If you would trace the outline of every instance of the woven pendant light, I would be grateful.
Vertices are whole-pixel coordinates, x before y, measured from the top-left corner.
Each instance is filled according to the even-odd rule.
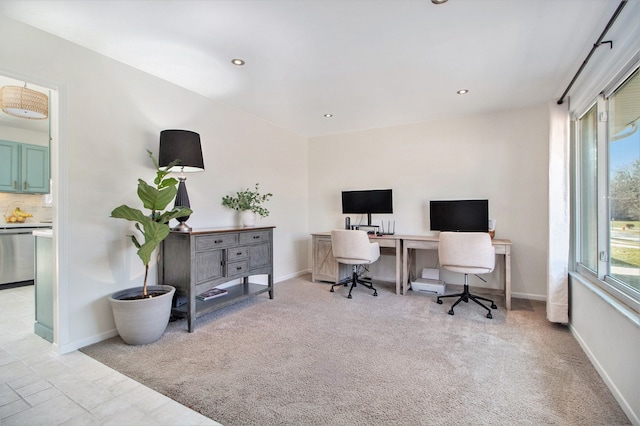
[[[29,119],[44,119],[48,117],[48,96],[40,92],[26,88],[26,83],[24,87],[14,86],[5,86],[0,89],[0,101],[1,109],[7,114],[17,117]]]

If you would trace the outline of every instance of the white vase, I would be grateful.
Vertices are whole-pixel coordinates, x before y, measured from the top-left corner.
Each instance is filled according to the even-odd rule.
[[[175,287],[164,285],[162,286],[148,286],[148,292],[164,291],[164,294],[152,298],[133,300],[119,300],[127,297],[142,294],[142,287],[131,288],[114,293],[109,299],[113,312],[116,328],[121,337],[129,345],[141,345],[151,343],[159,339],[165,331],[169,321]]]
[[[247,227],[251,227],[255,226],[256,216],[254,212],[249,210],[243,210],[245,211],[241,211],[240,215],[242,226]]]

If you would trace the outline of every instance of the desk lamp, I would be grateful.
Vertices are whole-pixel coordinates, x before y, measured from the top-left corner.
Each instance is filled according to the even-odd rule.
[[[199,134],[188,130],[164,130],[160,132],[159,167],[165,167],[178,158],[180,163],[172,167],[171,171],[179,170],[180,173],[178,189],[175,201],[175,207],[190,207],[190,204],[185,182],[187,180],[183,173],[190,172],[204,171],[204,166],[200,138]],[[179,225],[173,229],[175,231],[188,232],[192,229],[186,223],[190,216],[178,217]]]

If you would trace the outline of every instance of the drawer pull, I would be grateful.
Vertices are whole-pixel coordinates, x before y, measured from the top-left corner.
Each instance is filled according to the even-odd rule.
[[[237,252],[236,255],[238,256],[242,255],[242,252]]]
[[[260,236],[258,235],[254,236],[253,235],[253,239],[260,239]]]
[[[236,267],[236,270],[241,270],[242,268],[243,267],[240,266]]]
[[[221,243],[224,241],[222,240],[215,240],[214,243],[217,244]]]

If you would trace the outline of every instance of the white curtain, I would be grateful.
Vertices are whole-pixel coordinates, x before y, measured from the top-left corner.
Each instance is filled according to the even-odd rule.
[[[568,265],[570,240],[570,157],[569,120],[568,101],[559,106],[555,101],[549,105],[550,117],[549,154],[549,222],[547,274],[547,319],[552,322],[559,323],[568,323]]]

